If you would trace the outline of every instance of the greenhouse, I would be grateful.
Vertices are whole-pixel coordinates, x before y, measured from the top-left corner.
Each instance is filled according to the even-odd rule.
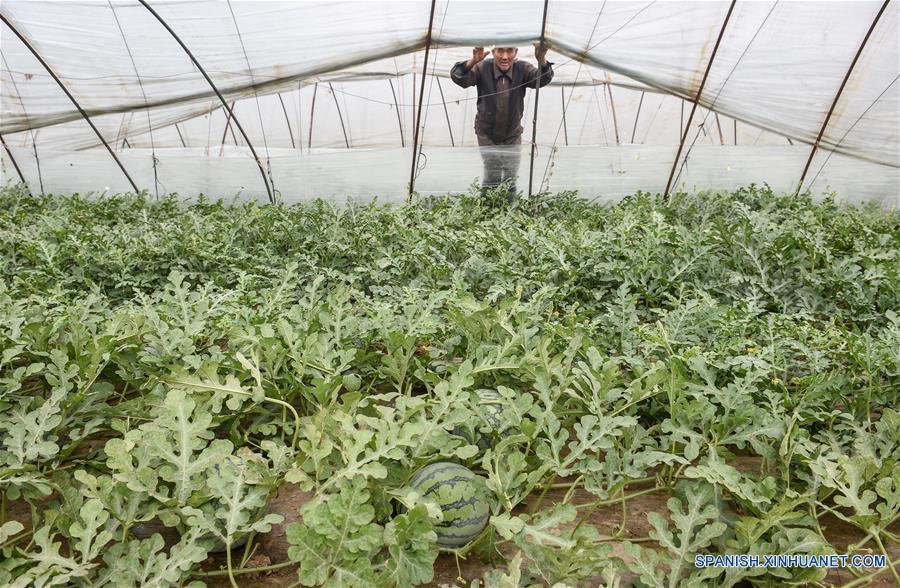
[[[4,0],[0,5],[0,586],[618,587],[899,586],[900,578],[900,10],[891,0],[544,0],[484,2],[440,0]]]

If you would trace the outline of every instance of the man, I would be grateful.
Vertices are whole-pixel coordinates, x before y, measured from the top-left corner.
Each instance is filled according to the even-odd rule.
[[[506,199],[512,204],[516,194],[515,181],[520,166],[522,127],[521,121],[524,111],[525,88],[543,87],[551,82],[553,75],[552,64],[546,61],[547,48],[536,42],[535,55],[541,70],[528,63],[517,61],[517,48],[496,48],[492,51],[493,59],[485,59],[489,54],[481,47],[475,47],[469,60],[456,63],[451,71],[451,77],[456,84],[464,88],[476,85],[478,93],[475,131],[481,151],[484,167],[482,183],[482,195],[488,188],[497,186],[506,181],[512,182]]]

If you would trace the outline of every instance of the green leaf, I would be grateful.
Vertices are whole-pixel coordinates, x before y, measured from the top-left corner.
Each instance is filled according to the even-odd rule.
[[[727,464],[714,452],[710,452],[705,462],[696,466],[690,466],[684,470],[685,477],[705,480],[714,485],[721,486],[746,503],[758,507],[771,504],[772,493],[763,485],[754,481],[747,475],[743,474],[735,468]]]
[[[284,517],[278,514],[263,515],[269,492],[268,486],[249,483],[247,478],[252,478],[253,460],[230,456],[211,470],[207,482],[210,496],[213,500],[200,508],[183,507],[182,511],[187,517],[187,521],[192,529],[204,530],[217,537],[228,547],[241,537],[252,532],[263,533],[269,532],[272,525],[283,521]]]
[[[0,545],[24,530],[24,525],[17,521],[8,521],[1,525],[0,526]]]
[[[553,546],[565,549],[573,547],[576,543],[573,539],[565,537],[559,530],[560,526],[575,519],[577,511],[573,504],[558,503],[551,509],[530,517],[522,516],[525,523],[520,532],[529,542],[542,546]]]
[[[627,567],[640,575],[642,580],[650,585],[674,588],[684,582],[691,586],[703,572],[694,569],[693,556],[710,545],[713,540],[723,534],[728,527],[719,520],[719,511],[715,505],[713,486],[703,483],[684,485],[685,495],[684,502],[676,497],[670,498],[667,503],[671,519],[675,526],[674,530],[670,528],[664,517],[655,512],[649,513],[647,518],[653,528],[649,535],[666,551],[661,553],[626,543],[625,550],[632,560],[624,562]],[[659,569],[661,564],[668,566],[668,574],[663,574]],[[664,582],[666,576],[670,581]]]
[[[429,513],[424,505],[419,505],[413,509],[396,517],[384,527],[384,542],[387,546],[389,555],[380,584],[388,586],[404,587],[431,582],[434,574],[434,563],[438,554],[436,544],[437,536],[433,529]]]
[[[288,556],[299,564],[299,580],[304,585],[339,585],[344,582],[354,586],[371,585],[374,578],[372,558],[384,544],[382,527],[374,521],[374,508],[369,504],[370,496],[365,479],[358,477],[351,481],[341,480],[337,485],[337,493],[320,497],[302,506],[303,523],[293,523],[287,526],[287,540],[292,546],[288,551]]]
[[[840,455],[834,460],[822,455],[808,465],[818,481],[824,486],[838,491],[833,500],[837,505],[851,509],[853,513],[851,519],[864,529],[877,520],[879,515],[871,508],[878,495],[872,490],[864,488],[871,483],[871,478],[877,469],[873,461],[860,457],[849,457],[845,455]]]
[[[27,564],[26,570],[11,584],[9,588],[40,588],[52,586],[62,586],[73,583],[75,579],[88,577],[97,564],[79,562],[60,553],[61,543],[53,541],[49,526],[45,526],[36,531],[33,537],[33,544],[36,549],[26,552],[23,558],[18,558],[12,562],[16,567]]]
[[[223,461],[232,451],[232,444],[226,440],[217,439],[209,442],[213,435],[211,429],[212,415],[204,411],[195,411],[195,404],[182,390],[172,390],[167,395],[159,416],[152,422],[141,426],[150,455],[160,460],[158,472],[160,478],[173,484],[173,497],[178,505],[187,505],[192,493],[203,488],[206,470]]]
[[[6,434],[3,439],[3,446],[7,449],[6,464],[20,467],[28,463],[37,463],[46,462],[60,451],[55,432],[56,427],[62,422],[62,405],[67,393],[61,386],[54,390],[49,399],[43,401],[37,409],[28,410],[32,403],[30,399],[20,402],[18,409],[10,413],[7,419],[0,419],[0,430],[5,430]]]
[[[637,574],[641,581],[648,586],[659,588],[667,587],[666,576],[661,564],[664,561],[657,552],[652,549],[645,548],[627,541],[623,545],[624,552],[629,559],[626,564],[631,571]]]
[[[516,535],[522,532],[525,526],[525,522],[522,518],[505,513],[490,517],[490,523],[504,539],[511,540]]]
[[[157,587],[180,585],[188,574],[207,558],[207,552],[196,531],[192,530],[167,552],[164,549],[164,542],[161,536],[156,534],[143,541],[134,540],[112,546],[103,557],[107,567],[96,584],[97,587],[108,586],[113,587],[126,586]],[[201,586],[194,582],[185,586]]]
[[[109,518],[109,514],[98,499],[86,500],[80,510],[80,521],[73,523],[69,530],[70,535],[73,540],[73,546],[81,555],[81,564],[86,564],[96,558],[107,543],[112,540],[112,535],[109,531],[102,528]]]

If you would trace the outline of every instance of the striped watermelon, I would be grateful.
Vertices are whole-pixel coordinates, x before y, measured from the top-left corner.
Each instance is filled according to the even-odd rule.
[[[501,396],[495,389],[480,389],[476,391],[479,398],[478,405],[474,410],[481,414],[487,422],[487,426],[482,422],[474,423],[471,428],[458,426],[453,430],[454,434],[462,437],[483,451],[494,446],[494,432],[500,428],[501,420],[500,416],[503,408],[500,402]]]
[[[438,546],[450,548],[460,547],[472,541],[481,533],[488,523],[490,508],[485,480],[464,466],[450,462],[438,462],[426,466],[415,472],[410,481],[409,485],[423,496],[435,500],[443,512],[443,521],[435,527]]]

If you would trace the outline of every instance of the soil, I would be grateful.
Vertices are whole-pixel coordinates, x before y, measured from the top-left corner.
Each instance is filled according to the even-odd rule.
[[[287,561],[288,544],[285,532],[287,524],[300,521],[299,509],[311,498],[311,494],[300,491],[294,484],[284,484],[270,503],[270,512],[285,516],[284,522],[273,526],[272,531],[257,538],[255,551],[245,567],[263,567]],[[628,501],[622,540],[609,542],[613,549],[613,554],[624,558],[623,540],[647,537],[651,529],[646,517],[649,512],[656,512],[668,519],[667,501],[670,496],[663,489],[634,497]],[[464,587],[474,579],[482,577],[492,566],[481,562],[473,555],[458,560],[451,554],[441,554],[434,564],[434,578],[427,588]],[[270,571],[239,574],[236,578],[240,587],[286,588],[295,584],[297,580],[296,569],[292,566]],[[847,546],[861,541],[864,535],[853,526],[829,514],[820,515],[820,523],[826,536],[839,553],[846,553]],[[622,524],[622,507],[617,504],[596,509],[586,521],[596,527],[601,535],[615,535]],[[21,521],[27,527],[30,522],[30,509],[25,501],[13,501],[8,506],[8,519]],[[848,570],[830,569],[824,584],[840,586],[854,579]],[[759,471],[762,462],[756,457],[738,457],[729,463],[744,471]],[[877,588],[897,587],[888,569],[884,568],[867,586]],[[567,491],[563,488],[554,488],[547,491],[542,504],[546,506],[563,501]],[[229,580],[225,576],[207,577],[198,576],[211,588],[230,588]],[[585,504],[593,502],[594,497],[581,489],[572,492],[572,503]],[[204,568],[208,570],[225,569],[224,555],[216,555],[208,559]],[[900,557],[900,544],[886,545],[892,560]],[[622,577],[621,587],[633,586],[635,575],[625,573]],[[652,484],[636,485],[629,486],[628,494],[652,488]],[[534,494],[519,511],[527,512],[538,498]],[[603,582],[598,578],[582,582],[581,586],[600,586]],[[510,546],[503,554],[510,559],[515,551],[515,546]],[[891,526],[892,533],[900,533],[900,523]],[[232,552],[239,558],[243,556],[243,549]],[[643,547],[654,547],[654,543],[646,542]],[[557,480],[558,485],[572,480]]]
[[[299,520],[298,510],[311,496],[285,484],[272,504],[270,512],[278,512],[286,517],[285,523],[274,528],[272,532],[260,538],[260,550],[274,563],[285,561],[288,547],[284,534],[284,525]],[[647,537],[651,529],[646,517],[649,512],[656,512],[668,519],[667,501],[670,496],[663,490],[640,495],[627,502],[626,522],[622,540],[610,542],[613,548],[613,554],[626,559],[623,549],[624,540]],[[435,562],[433,581],[425,586],[432,588],[465,587],[474,579],[482,577],[492,567],[479,561],[474,555],[458,560],[451,554],[441,554]],[[844,553],[847,546],[860,541],[864,536],[858,529],[830,515],[824,515],[820,520],[824,532],[839,553]],[[251,579],[240,575],[237,582],[243,587],[286,588],[297,581],[295,568],[288,567]],[[622,510],[620,504],[596,509],[585,522],[595,526],[602,535],[614,535],[622,524]],[[824,583],[839,586],[854,579],[848,570],[831,569]],[[886,567],[868,586],[872,588],[895,588],[896,584]],[[733,463],[738,469],[759,471],[760,463],[759,458],[739,458]],[[566,489],[550,489],[544,497],[543,504],[547,506],[564,500]],[[595,497],[580,489],[573,492],[572,503],[585,504],[593,501]],[[228,581],[224,577],[206,581],[211,588],[229,588]],[[622,588],[632,586],[635,578],[634,574],[626,573],[622,575]],[[888,548],[893,559],[900,557],[900,545],[893,545]],[[629,493],[651,488],[653,484],[629,486]],[[603,583],[598,577],[584,582],[581,586],[599,586]],[[538,496],[533,496],[520,511],[525,512],[532,507]],[[516,548],[512,547],[506,555],[511,558]],[[647,548],[655,545],[651,543],[641,543]],[[566,479],[556,483],[567,483]]]

